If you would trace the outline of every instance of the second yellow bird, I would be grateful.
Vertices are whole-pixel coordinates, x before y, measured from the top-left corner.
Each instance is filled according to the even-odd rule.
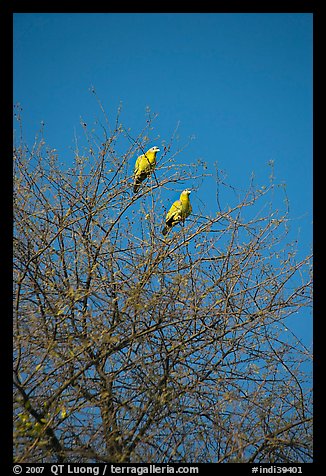
[[[140,155],[137,159],[135,164],[134,177],[134,186],[133,190],[135,194],[139,189],[141,184],[151,173],[154,169],[156,165],[156,155],[160,150],[156,145],[148,150],[145,154]]]
[[[190,203],[189,196],[191,191],[187,189],[180,194],[180,199],[175,201],[172,205],[169,211],[166,216],[166,222],[165,226],[162,231],[162,234],[165,235],[170,231],[172,227],[181,222],[184,222],[187,217],[191,214],[192,208]]]

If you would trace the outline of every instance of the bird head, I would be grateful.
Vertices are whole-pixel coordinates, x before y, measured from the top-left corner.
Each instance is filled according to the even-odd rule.
[[[191,190],[187,189],[186,189],[182,191],[181,195],[184,196],[189,196],[191,192]]]
[[[155,152],[155,153],[160,151],[160,149],[156,146],[155,146],[151,148],[150,147],[149,152]]]

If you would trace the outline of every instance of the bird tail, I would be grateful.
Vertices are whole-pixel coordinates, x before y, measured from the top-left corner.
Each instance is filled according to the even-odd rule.
[[[162,229],[162,233],[164,236],[169,232],[170,228],[166,226]]]
[[[133,188],[133,192],[136,193],[137,193],[138,189],[139,191],[140,185],[139,183],[135,183]]]

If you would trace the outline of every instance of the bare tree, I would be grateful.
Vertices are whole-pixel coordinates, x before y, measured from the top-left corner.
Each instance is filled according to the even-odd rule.
[[[149,111],[144,129],[136,136],[120,123],[120,110],[112,126],[100,104],[103,114],[101,138],[82,121],[83,145],[76,139],[73,167],[69,169],[60,163],[56,151],[47,146],[41,130],[31,150],[26,146],[19,130],[14,149],[14,433],[14,458],[21,462],[310,462],[312,457],[311,353],[290,328],[296,319],[306,319],[311,305],[311,258],[297,259],[297,244],[288,241],[288,209],[275,208],[273,200],[282,192],[272,177],[266,187],[258,188],[251,182],[244,193],[233,193],[228,205],[224,199],[232,190],[220,172],[216,172],[216,215],[208,216],[203,203],[193,203],[193,215],[164,238],[160,232],[169,204],[162,200],[166,189],[180,191],[188,184],[200,186],[207,173],[203,163],[184,164],[176,131],[167,143],[154,135],[153,116]],[[136,157],[158,140],[161,152],[156,169],[137,194],[132,193],[132,171]],[[16,110],[16,118],[21,128],[20,109]]]

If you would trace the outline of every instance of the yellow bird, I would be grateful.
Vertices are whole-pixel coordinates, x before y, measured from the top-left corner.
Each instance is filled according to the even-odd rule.
[[[154,169],[156,165],[156,155],[160,150],[156,145],[148,150],[145,154],[140,155],[137,159],[135,164],[134,177],[134,188],[133,190],[135,194],[139,189],[141,184],[151,173]]]
[[[184,222],[187,217],[192,213],[192,209],[189,198],[191,191],[186,189],[180,194],[180,199],[175,201],[168,212],[166,216],[166,221],[165,219],[166,224],[162,231],[162,234],[165,235],[170,231],[172,227],[181,222]]]

